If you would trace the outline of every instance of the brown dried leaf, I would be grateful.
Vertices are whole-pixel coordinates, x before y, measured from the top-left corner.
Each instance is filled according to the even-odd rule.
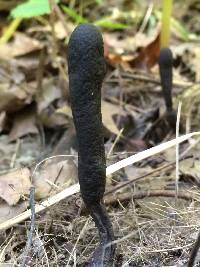
[[[1,198],[7,202],[10,206],[16,204],[19,200],[21,196],[21,195],[25,195],[29,194],[29,190],[31,186],[30,177],[30,172],[28,168],[22,168],[24,169],[17,170],[4,175],[0,176],[0,198]]]
[[[6,127],[5,128],[6,124],[6,113],[5,112],[1,112],[0,115],[0,132],[2,132]]]
[[[61,94],[61,89],[57,87],[54,83],[53,79],[47,79],[49,80],[44,80],[43,83],[42,89],[36,97],[37,107],[38,105],[38,111],[39,113],[50,105],[54,100],[59,99],[60,99],[62,95]]]
[[[32,100],[32,96],[34,92],[29,89],[31,89],[30,86],[28,91],[27,84],[19,85],[7,83],[0,83],[0,100],[1,98],[0,105],[0,111],[3,111],[14,112],[20,109],[27,104],[29,104]]]
[[[38,134],[38,130],[35,124],[36,123],[35,114],[35,110],[29,107],[27,108],[26,108],[16,114],[15,115],[13,121],[13,125],[9,135],[9,140],[12,141],[13,141],[19,138],[28,134]]]
[[[198,46],[199,47],[195,47],[193,50],[193,52],[190,64],[192,66],[192,70],[194,71],[196,75],[195,76],[195,80],[196,82],[200,82],[200,47]]]
[[[119,105],[114,105],[108,102],[104,101],[102,101],[102,120],[105,127],[111,132],[117,135],[119,134],[119,131],[114,121],[113,116],[118,114],[122,115],[122,111]]]
[[[63,189],[67,187],[75,180],[77,180],[77,167],[74,162],[74,161],[70,159],[68,160],[51,163],[51,162],[47,165],[45,165],[41,171],[36,173],[36,174],[33,179],[33,182],[36,189],[35,193],[35,197],[38,199],[42,199],[48,197],[49,195],[62,190]]]
[[[41,112],[43,113],[38,114],[38,118],[39,118],[41,123],[45,126],[49,128],[55,128],[59,126],[64,126],[65,128],[68,122],[68,120],[63,114],[59,114],[55,111],[51,109],[53,108],[48,109],[48,108],[43,111]]]
[[[65,39],[74,29],[74,24],[69,21],[67,23],[66,28],[63,24],[59,19],[59,21],[55,21],[54,25],[55,37],[60,40]],[[44,34],[53,32],[52,31],[52,25],[40,26],[36,25],[38,26],[33,26],[26,31],[29,33],[40,33],[42,32]]]
[[[54,128],[58,126],[64,126],[68,123],[68,119],[64,116],[65,112],[57,112],[56,107],[54,110],[54,105],[50,105],[56,100],[58,100],[62,98],[62,93],[60,88],[54,83],[53,79],[45,79],[43,83],[42,90],[37,94],[36,98],[37,106],[38,116],[40,120],[45,126],[50,128]]]
[[[31,38],[22,33],[15,33],[15,35],[13,41],[9,43],[1,44],[0,47],[0,58],[6,59],[15,57],[25,55],[34,51],[40,50],[43,46],[38,40]]]
[[[0,58],[0,100],[1,98],[0,105],[0,111],[3,111],[14,112],[20,109],[24,106],[32,102],[32,97],[35,93],[36,87],[31,84],[32,83],[27,84],[25,80],[25,75],[17,65],[16,62],[18,61],[10,60],[1,60]]]
[[[72,111],[70,107],[68,106],[64,106],[56,110],[56,113],[64,114],[71,118],[72,118]]]
[[[148,69],[155,65],[157,61],[159,55],[160,49],[160,27],[159,25],[152,34],[148,36],[142,33],[138,33],[133,37],[125,37],[120,43],[120,40],[111,39],[111,36],[106,39],[107,44],[115,50],[110,53],[106,52],[106,56],[109,62],[113,65],[120,64],[124,69],[129,70],[133,68],[137,68]]]
[[[155,65],[157,63],[160,51],[160,33],[159,31],[155,37],[154,38],[156,39],[151,40],[148,44],[147,46],[140,48],[140,50],[137,56],[132,60],[128,63],[132,66],[130,67],[135,67],[145,69],[149,69]]]
[[[0,201],[0,223],[4,223],[3,222],[12,218],[20,214],[27,209],[28,203],[28,201],[24,201],[20,203],[15,206],[10,206],[6,203],[2,201],[1,203]]]

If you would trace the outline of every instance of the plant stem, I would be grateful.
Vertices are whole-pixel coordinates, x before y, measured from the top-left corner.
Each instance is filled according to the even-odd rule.
[[[161,47],[164,48],[169,46],[170,28],[170,21],[172,9],[173,4],[173,0],[163,0],[162,3],[162,20],[161,37]]]
[[[20,24],[22,20],[22,18],[15,18],[6,29],[3,34],[0,38],[0,44],[4,44],[10,40],[10,39],[14,34],[16,30]]]

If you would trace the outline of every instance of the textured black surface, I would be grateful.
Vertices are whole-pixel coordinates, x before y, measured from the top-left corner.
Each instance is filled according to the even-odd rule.
[[[177,115],[175,111],[173,110],[172,95],[172,91],[173,71],[173,57],[172,52],[170,48],[162,48],[160,52],[159,62],[159,66],[161,82],[162,89],[165,102],[166,106],[166,120],[173,131],[175,131],[176,127],[176,119]]]
[[[103,43],[101,35],[94,26],[87,24],[83,24],[76,28],[71,36],[68,47],[69,80],[71,101],[73,116],[77,134],[79,150],[79,179],[82,195],[84,200],[88,205],[92,202],[99,202],[103,196],[105,187],[106,167],[102,124],[101,117],[101,89],[102,83],[105,73],[105,63],[103,53]]]
[[[101,88],[105,72],[105,63],[102,37],[99,31],[96,27],[89,24],[82,24],[75,29],[71,36],[68,46],[68,61],[69,83],[72,110],[78,141],[78,170],[79,180],[82,197],[94,220],[99,230],[100,240],[100,245],[97,249],[89,262],[88,266],[113,266],[114,246],[110,245],[104,246],[111,242],[114,238],[111,224],[106,211],[102,203],[103,195],[105,190],[106,176],[106,164],[103,133],[101,110]]]
[[[173,56],[171,50],[168,48],[162,48],[160,52],[159,63],[160,75],[161,79],[161,83],[164,97],[166,105],[168,111],[172,110],[172,74],[173,60]]]

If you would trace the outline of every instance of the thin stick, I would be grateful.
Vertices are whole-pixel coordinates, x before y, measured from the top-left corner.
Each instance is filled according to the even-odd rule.
[[[31,215],[31,223],[30,230],[28,235],[28,239],[26,245],[23,257],[22,265],[21,263],[20,267],[25,267],[28,263],[28,256],[30,252],[32,244],[33,236],[35,229],[35,201],[34,197],[35,193],[35,188],[33,187],[31,187],[30,194],[30,199]]]
[[[149,76],[144,76],[144,74],[131,73],[127,72],[123,72],[121,73],[122,77],[127,78],[128,78],[149,83],[156,84],[156,85],[160,85],[160,80]],[[173,86],[179,87],[183,88],[182,87],[186,88],[191,86],[194,85],[190,82],[181,81],[177,80],[174,80],[173,82]],[[113,79],[110,80],[113,81]],[[118,81],[117,79],[116,81]]]
[[[106,192],[105,195],[111,194],[122,188],[127,186],[131,184],[136,182],[137,181],[154,174],[158,172],[159,172],[164,169],[174,167],[172,166],[176,164],[176,161],[169,163],[163,166],[159,167],[152,171],[145,174],[129,180],[117,186],[116,186],[112,189]],[[180,161],[185,159],[183,158],[181,158]]]
[[[119,132],[112,145],[107,155],[107,157],[108,159],[111,155],[117,142],[118,142],[121,136],[124,129],[123,127]]]
[[[172,198],[176,197],[176,193],[172,190],[155,190],[150,191],[148,190],[146,191],[142,191],[134,193],[127,193],[127,192],[115,197],[105,198],[105,204],[108,205],[112,205],[119,201],[119,202],[123,202],[132,199],[142,199],[146,197],[163,197]],[[177,198],[183,199],[189,201],[196,199],[195,197],[188,193],[188,194],[183,192],[179,192],[177,196]]]
[[[76,156],[72,155],[63,155],[65,154],[61,155],[63,154],[59,155],[51,156],[49,157],[44,159],[38,163],[36,165],[32,173],[32,178],[35,174],[35,173],[40,166],[42,164],[48,160],[53,159],[59,157],[66,157],[73,158]]]
[[[60,20],[62,24],[66,34],[67,36],[69,32],[69,28],[67,23],[66,22],[65,17],[62,12],[61,10],[55,1],[56,0],[51,0],[51,2],[52,10],[53,8],[57,16]]]
[[[200,132],[195,132],[197,133],[193,133],[185,135],[179,137],[169,141],[156,146],[148,149],[144,151],[140,152],[135,155],[131,156],[116,163],[112,165],[107,167],[106,172],[107,175],[111,174],[125,167],[133,164],[149,157],[164,151],[169,148],[174,146],[178,143],[181,143],[187,140],[196,135],[199,135],[200,133]]]
[[[148,23],[149,19],[151,16],[153,10],[154,4],[154,3],[155,2],[151,1],[148,6],[147,10],[141,25],[138,32],[143,33],[143,32],[145,29]]]
[[[11,161],[10,166],[11,169],[15,167],[16,159],[19,151],[20,145],[20,140],[18,137],[16,145],[15,152],[12,157]]]
[[[44,201],[40,204],[36,204],[35,207],[35,214],[36,214],[44,210],[53,205],[66,198],[79,192],[80,190],[79,184],[75,184],[67,188]],[[21,222],[27,219],[31,216],[31,211],[29,208],[28,210],[22,213],[17,216],[6,221],[0,224],[0,231],[3,230],[7,229],[15,225],[16,224]]]
[[[176,184],[175,182],[176,186],[176,195],[178,195],[178,189],[179,173],[179,144],[177,141],[176,146]],[[179,131],[180,123],[181,107],[182,103],[180,102],[179,102],[177,115],[176,128],[176,140],[179,136]]]
[[[176,161],[169,163],[163,166],[159,167],[152,171],[145,174],[129,180],[130,181],[124,182],[121,184],[108,191],[104,194],[105,196],[109,194],[113,193],[120,189],[129,185],[139,180],[154,174],[158,172],[159,172],[164,169],[174,167],[172,166],[176,164]],[[182,152],[179,158],[179,162],[186,159],[186,155],[196,144],[200,142],[200,140],[198,140],[195,142],[187,148],[187,149]]]
[[[70,254],[67,264],[68,267],[69,265],[69,261],[70,263],[71,258],[75,252],[76,250],[77,245],[80,239],[83,235],[85,233],[85,229],[86,230],[88,225],[89,219],[88,219],[81,230],[79,235],[76,241],[71,253]]]

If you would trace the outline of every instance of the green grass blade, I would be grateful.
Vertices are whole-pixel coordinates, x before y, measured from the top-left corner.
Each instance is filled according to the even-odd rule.
[[[94,22],[95,25],[103,28],[111,29],[115,30],[114,29],[116,30],[125,29],[129,27],[127,24],[120,23],[109,21],[111,20],[105,19],[100,19],[102,20],[98,20]]]
[[[86,23],[89,21],[83,17],[76,12],[75,10],[70,8],[66,6],[62,6],[63,11],[77,23],[77,24],[82,23]]]

